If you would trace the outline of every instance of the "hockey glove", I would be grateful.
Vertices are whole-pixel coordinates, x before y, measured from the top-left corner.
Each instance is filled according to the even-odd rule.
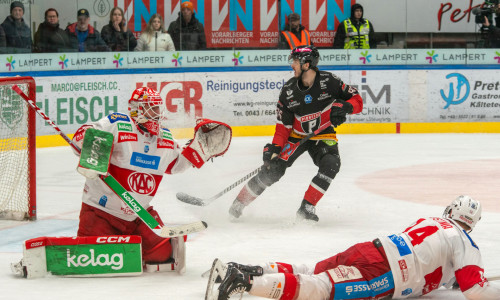
[[[267,144],[266,144],[263,150],[263,159],[264,163],[268,164],[274,157],[279,156],[279,155],[281,151],[281,147],[276,144],[273,144],[269,143]]]
[[[211,119],[198,119],[197,124],[194,130],[195,134],[193,139],[189,143],[182,151],[182,155],[196,167],[199,168],[207,161],[213,157],[223,155],[227,150],[230,144],[232,136],[232,130],[230,126],[222,122],[210,120]]]
[[[342,124],[346,121],[346,116],[347,114],[351,114],[353,111],[353,105],[350,103],[346,101],[340,100],[336,100],[332,105],[330,112],[330,120],[333,126],[336,127]]]

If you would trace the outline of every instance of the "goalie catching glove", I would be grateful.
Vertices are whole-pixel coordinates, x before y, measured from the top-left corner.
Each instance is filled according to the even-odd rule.
[[[223,155],[229,147],[232,136],[232,131],[230,126],[222,122],[210,120],[211,119],[198,119],[196,126],[194,129],[194,137],[182,152],[182,155],[192,163],[195,167],[200,168],[205,162],[214,157]]]

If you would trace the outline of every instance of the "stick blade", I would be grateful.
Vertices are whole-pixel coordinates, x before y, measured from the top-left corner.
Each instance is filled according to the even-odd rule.
[[[162,237],[169,238],[180,236],[198,232],[205,230],[208,226],[206,222],[202,221],[195,222],[183,225],[174,226],[168,227],[170,226],[165,226],[152,230],[157,234]]]
[[[181,192],[180,192],[176,194],[177,199],[182,202],[197,206],[205,206],[207,203],[202,199],[197,197],[191,196],[185,193]]]

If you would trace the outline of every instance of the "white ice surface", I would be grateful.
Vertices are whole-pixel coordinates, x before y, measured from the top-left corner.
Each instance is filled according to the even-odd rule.
[[[480,168],[474,169],[469,162],[486,160],[494,162],[500,160],[500,134],[394,134],[390,135],[340,135],[341,170],[316,209],[320,220],[317,225],[294,224],[295,214],[310,181],[317,171],[306,152],[288,171],[284,177],[247,208],[241,218],[235,222],[229,220],[227,210],[241,187],[228,193],[207,207],[194,207],[176,200],[175,193],[180,191],[208,199],[260,165],[262,146],[269,141],[270,137],[235,138],[227,154],[199,170],[193,169],[181,174],[165,176],[153,204],[167,224],[178,224],[203,219],[210,225],[206,231],[190,236],[187,245],[187,272],[183,277],[173,273],[146,273],[139,277],[95,278],[65,278],[51,277],[30,280],[14,277],[11,273],[9,265],[22,257],[22,241],[41,236],[75,236],[84,178],[75,171],[77,160],[69,147],[37,149],[37,167],[38,221],[29,223],[0,220],[0,299],[203,299],[207,280],[199,276],[210,267],[214,258],[243,263],[256,263],[268,261],[311,263],[326,258],[346,249],[354,243],[368,241],[378,236],[399,232],[420,217],[441,216],[444,206],[460,193],[474,195],[476,191],[466,184],[456,185],[454,180],[436,180],[426,183],[426,194],[441,193],[444,188],[453,191],[448,198],[432,204],[403,201],[404,196],[391,198],[363,189],[356,180],[371,173],[389,169],[394,170],[426,165],[433,173],[432,164],[456,167],[458,177],[464,177],[465,182],[473,182],[482,172]],[[495,183],[483,186],[481,193],[497,199],[484,204],[483,218],[472,234],[482,253],[487,276],[500,276],[500,229],[500,178],[496,177]],[[460,292],[439,289],[421,299],[464,299]],[[402,178],[389,178],[380,181],[381,189],[391,190]],[[421,177],[407,179],[417,186]],[[468,167],[461,172],[460,167],[465,161]],[[246,294],[243,299],[257,299]],[[409,188],[408,193],[419,193]]]

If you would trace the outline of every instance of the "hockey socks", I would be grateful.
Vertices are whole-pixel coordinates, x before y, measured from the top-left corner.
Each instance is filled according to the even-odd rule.
[[[299,288],[298,279],[296,275],[289,273],[279,273],[275,274],[265,274],[267,275],[253,277],[253,283],[251,288],[249,294],[256,296],[267,298],[275,299],[288,300],[296,299],[295,295],[298,295]]]
[[[318,172],[316,176],[312,180],[312,181],[304,195],[304,199],[312,205],[315,206],[323,196],[326,191],[333,180],[334,179],[320,172]]]

